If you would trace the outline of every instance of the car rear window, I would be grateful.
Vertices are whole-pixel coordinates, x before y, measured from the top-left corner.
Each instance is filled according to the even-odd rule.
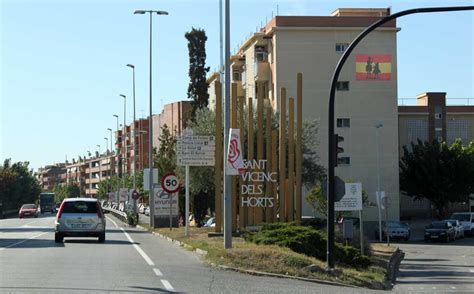
[[[97,213],[97,204],[96,202],[84,201],[76,201],[72,202],[65,202],[63,208],[62,213]]]
[[[452,217],[453,219],[461,221],[470,221],[470,214],[468,213],[464,213],[466,214],[453,214]]]
[[[21,207],[24,209],[36,209],[36,205],[32,204],[26,204]]]

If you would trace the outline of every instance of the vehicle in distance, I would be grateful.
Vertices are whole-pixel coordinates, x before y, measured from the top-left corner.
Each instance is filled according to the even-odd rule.
[[[387,232],[390,239],[394,240],[396,239],[408,241],[410,238],[411,231],[409,226],[407,225],[409,224],[402,223],[398,221],[389,221],[387,222],[382,222],[382,239],[385,240],[387,239]],[[375,232],[375,239],[379,239],[379,233],[378,228]]]
[[[456,212],[451,215],[450,219],[459,220],[464,229],[464,233],[469,236],[473,236],[474,234],[474,212]]]
[[[444,221],[450,222],[453,226],[455,231],[455,239],[457,239],[464,238],[465,234],[464,233],[464,228],[460,222],[459,220],[452,219],[448,219]]]
[[[53,193],[40,193],[39,198],[39,205],[41,213],[46,213],[46,212],[50,213],[54,213],[55,211],[55,201],[54,203],[55,194]]]
[[[19,218],[22,218],[28,216],[34,217],[38,217],[38,209],[36,205],[34,204],[23,204],[19,211]]]
[[[429,226],[425,228],[424,237],[424,241],[427,242],[432,241],[436,241],[438,240],[448,242],[451,240],[455,240],[455,231],[454,227],[451,222],[445,221],[434,221],[436,222],[432,222]]]
[[[97,237],[100,243],[105,242],[105,230],[106,224],[105,217],[98,199],[88,198],[68,198],[63,200],[56,217],[55,224],[55,242],[59,243],[63,241],[64,237]]]

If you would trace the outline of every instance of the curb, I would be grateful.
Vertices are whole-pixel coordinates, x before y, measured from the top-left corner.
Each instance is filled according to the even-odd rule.
[[[231,267],[222,265],[218,265],[211,263],[212,266],[225,270],[229,270],[242,273],[258,276],[264,276],[280,278],[292,279],[321,284],[351,288],[362,289],[366,289],[368,288],[359,287],[336,282],[329,281],[316,279],[307,278],[280,274],[264,272],[261,271],[249,270],[238,268]]]
[[[398,273],[400,264],[404,258],[405,257],[405,253],[401,250],[398,247],[394,253],[393,253],[387,266],[386,285],[387,289],[391,289],[396,282],[396,280]]]

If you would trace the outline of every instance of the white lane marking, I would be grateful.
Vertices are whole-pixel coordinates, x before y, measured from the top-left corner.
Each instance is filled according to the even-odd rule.
[[[40,234],[39,234],[24,240],[14,243],[2,248],[0,248],[0,252],[1,250],[5,250],[6,248],[10,248],[23,243],[30,240],[41,236],[50,232],[45,232]]]
[[[473,273],[474,273],[474,269],[470,269],[470,272]]]
[[[153,268],[153,270],[157,276],[163,276],[162,272],[158,269],[157,268]]]
[[[152,266],[156,265],[153,262],[145,252],[136,244],[135,243],[128,233],[122,228],[120,228],[123,232],[127,238],[132,244],[134,247],[143,258],[144,258],[148,265]]]
[[[117,223],[107,216],[105,217],[112,222],[115,226],[117,229],[118,227]]]
[[[433,290],[436,290],[436,287],[432,287]]]
[[[456,290],[457,288],[453,286],[451,288],[452,290]]]
[[[161,279],[161,281],[165,288],[169,291],[174,291],[174,289],[170,283],[166,280]]]

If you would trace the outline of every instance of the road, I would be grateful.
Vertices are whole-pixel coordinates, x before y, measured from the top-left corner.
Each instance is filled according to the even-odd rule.
[[[400,247],[405,253],[405,258],[400,267],[400,274],[397,280],[397,285],[393,288],[394,292],[407,293],[419,292],[428,293],[444,293],[448,292],[459,293],[474,293],[474,237],[454,241],[449,243],[425,243],[421,242],[411,243],[400,243],[395,245]]]
[[[172,292],[191,293],[358,293],[376,292],[363,289],[355,289],[318,284],[296,280],[253,276],[209,267],[203,264],[195,253],[187,251],[161,238],[139,229],[129,228],[112,216],[108,214],[106,242],[100,245],[95,238],[66,238],[64,243],[58,244],[54,242],[53,224],[54,220],[52,216],[41,217],[37,219],[10,219],[0,220],[0,293],[138,293],[147,292],[168,293]]]

